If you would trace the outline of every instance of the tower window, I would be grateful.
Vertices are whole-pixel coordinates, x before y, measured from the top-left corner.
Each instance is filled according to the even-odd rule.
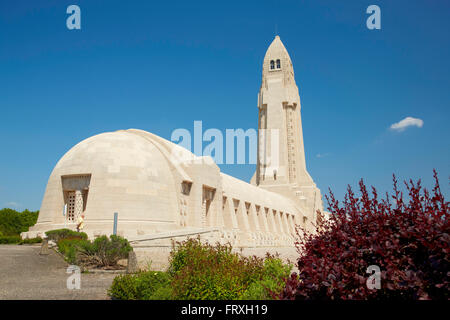
[[[277,59],[276,61],[276,65],[277,69],[280,69],[281,68],[281,64],[280,59]]]
[[[274,60],[271,60],[270,63],[270,68],[271,70],[275,69],[275,64]]]

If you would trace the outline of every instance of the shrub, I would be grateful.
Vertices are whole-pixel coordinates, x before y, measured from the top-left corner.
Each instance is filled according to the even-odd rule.
[[[79,233],[68,233],[64,231],[55,236],[55,235],[51,233],[52,237],[57,238],[61,237],[61,233],[65,238],[60,238],[57,243],[59,252],[63,254],[68,262],[85,267],[116,267],[118,260],[128,258],[128,254],[132,249],[132,248],[127,240],[119,236],[111,235],[109,239],[107,236],[102,236],[96,239],[92,242],[85,239],[83,232],[81,238]],[[68,234],[74,234],[69,237]]]
[[[80,239],[87,240],[88,238],[87,234],[83,232],[78,232],[68,229],[56,229],[54,230],[46,231],[45,233],[48,239],[57,242],[62,239],[66,239],[68,238],[73,239],[77,238]]]
[[[79,264],[78,254],[80,250],[80,248],[90,246],[90,241],[76,237],[74,238],[64,238],[60,239],[57,243],[58,251],[65,256],[66,261],[71,264]]]
[[[21,212],[8,208],[0,209],[0,232],[5,236],[19,235],[21,232],[25,232],[29,230],[29,227],[34,225],[37,221],[39,211],[33,211],[25,210]]]
[[[128,253],[133,250],[127,239],[112,234],[109,239],[107,236],[102,236],[95,239],[94,242],[85,243],[81,246],[79,246],[79,253],[77,257],[78,262],[82,265],[88,266],[90,265],[100,267],[116,266],[119,260],[128,258]]]
[[[142,293],[142,299],[147,300],[167,300],[172,298],[172,294],[171,279],[170,275],[166,272],[160,272],[148,271],[141,274],[142,276],[137,276],[138,282],[138,288]]]
[[[20,242],[21,241],[21,237],[18,235],[13,235],[11,236],[1,236],[0,239],[0,244],[16,244]]]
[[[172,287],[174,291],[174,295],[176,299],[190,299],[195,300],[206,299],[210,300],[223,299],[236,299],[245,292],[251,283],[260,280],[263,274],[263,259],[255,257],[244,257],[236,253],[233,253],[230,245],[223,245],[217,244],[213,246],[209,244],[202,244],[199,238],[195,239],[190,239],[178,244],[171,252],[169,272],[173,277]]]
[[[42,238],[40,237],[37,237],[33,238],[29,238],[21,240],[19,244],[21,245],[24,244],[31,244],[42,243]]]
[[[135,279],[135,275],[129,274],[124,275],[120,275],[114,278],[112,285],[108,291],[108,295],[113,299],[122,300],[139,300],[142,296],[138,291]]]
[[[293,266],[292,264],[286,264],[279,258],[268,254],[265,259],[261,280],[253,282],[240,298],[246,300],[269,300],[281,293],[284,288],[285,281],[288,279],[291,270]]]
[[[159,272],[151,271],[130,275],[122,275],[115,278],[108,294],[114,299],[138,300],[207,299],[213,300],[218,299],[271,299],[273,294],[277,294],[283,289],[284,279],[288,277],[292,266],[285,264],[277,257],[269,255],[264,259],[253,257],[244,257],[237,253],[233,253],[230,245],[213,245],[201,243],[199,238],[176,243],[173,248],[170,257],[168,272]]]
[[[393,205],[386,193],[386,199],[378,199],[376,190],[372,186],[372,198],[361,179],[359,185],[362,197],[356,198],[350,186],[341,207],[330,189],[330,197],[326,197],[328,204],[328,209],[332,214],[329,221],[325,221],[316,234],[306,234],[299,239],[297,246],[301,253],[298,263],[299,275],[292,274],[279,298],[289,299],[449,299],[449,249],[450,245],[449,210],[449,203],[445,201],[441,192],[436,172],[434,170],[435,186],[431,193],[421,187],[420,179],[416,184],[411,180],[405,184],[409,195],[409,201],[404,200],[402,192],[398,190],[397,181],[394,175],[394,183]],[[367,269],[371,265],[378,265],[381,271],[381,289],[368,289],[366,285]]]
[[[171,279],[170,275],[166,272],[147,271],[131,275],[121,275],[115,278],[111,287],[108,291],[108,295],[113,299],[128,300],[168,300],[172,299],[172,294]]]

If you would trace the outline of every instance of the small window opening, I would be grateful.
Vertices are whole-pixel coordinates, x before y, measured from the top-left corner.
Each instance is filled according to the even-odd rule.
[[[275,65],[274,60],[271,60],[270,63],[270,68],[271,70],[275,69]]]

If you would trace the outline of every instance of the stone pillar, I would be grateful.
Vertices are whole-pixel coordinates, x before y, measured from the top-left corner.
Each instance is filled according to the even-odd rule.
[[[264,207],[264,215],[266,215],[266,219],[268,223],[268,231],[272,233],[276,233],[276,230],[275,223],[272,210],[268,209],[267,212]]]
[[[279,217],[282,230],[283,230],[283,234],[286,235],[288,234],[288,230],[287,230],[285,221],[286,213],[282,212],[279,212]]]
[[[126,272],[129,273],[135,273],[139,271],[137,259],[136,254],[134,251],[130,251],[128,255],[127,270]]]
[[[203,198],[202,200],[201,213],[201,226],[204,227],[205,227],[207,223],[206,222],[206,216],[207,204],[207,200]]]
[[[292,229],[291,219],[291,215],[290,214],[286,214],[285,221],[286,219],[286,227],[289,233],[289,234],[294,235],[294,229]]]
[[[39,254],[42,255],[48,255],[50,253],[48,245],[48,239],[46,238],[44,239],[43,239],[41,247]]]
[[[251,222],[254,226],[255,227],[250,229],[257,231],[261,231],[261,227],[259,223],[257,214],[255,206],[252,202],[250,205],[249,212],[249,217]]]
[[[294,216],[292,215],[291,215],[289,221],[290,226],[291,226],[292,233],[295,237],[296,233],[294,220]]]
[[[277,225],[276,214],[277,212],[274,210],[269,209],[268,215],[269,213],[269,219],[271,226],[271,228],[274,234],[279,234],[280,232],[279,226]]]
[[[225,201],[224,216],[226,227],[230,227],[230,224],[232,229],[239,229],[235,212],[234,211],[234,207],[233,200],[231,197],[227,197]]]
[[[266,233],[270,232],[270,230],[268,226],[268,223],[266,215],[263,208],[260,207],[259,212],[257,212],[261,229]]]
[[[275,217],[276,223],[278,228],[279,228],[278,230],[280,234],[284,234],[285,232],[281,219],[281,215],[280,211],[277,211]]]
[[[83,198],[82,191],[80,190],[76,190],[75,193],[75,205],[74,210],[75,220],[82,214],[83,210]]]
[[[248,232],[250,231],[249,222],[249,221],[246,210],[244,201],[239,201],[238,211],[237,214],[238,218],[239,226],[241,229],[241,231]]]

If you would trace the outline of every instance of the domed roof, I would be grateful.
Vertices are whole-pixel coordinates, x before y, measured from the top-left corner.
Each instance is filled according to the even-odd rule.
[[[149,140],[127,131],[117,131],[98,134],[86,139],[76,145],[65,154],[59,161],[51,174],[42,205],[42,218],[47,215],[61,214],[62,205],[62,187],[61,180],[67,177],[90,175],[90,182],[86,210],[86,219],[111,219],[113,213],[118,211],[123,219],[133,220],[174,222],[173,213],[178,212],[175,181],[168,162],[160,150]]]
[[[124,131],[118,131],[103,133],[93,136],[82,141],[69,150],[60,160],[54,168],[62,174],[73,174],[78,173],[101,172],[115,174],[126,174],[129,178],[134,177],[149,177],[158,174],[168,173],[168,166],[161,152],[150,143],[141,137]]]

